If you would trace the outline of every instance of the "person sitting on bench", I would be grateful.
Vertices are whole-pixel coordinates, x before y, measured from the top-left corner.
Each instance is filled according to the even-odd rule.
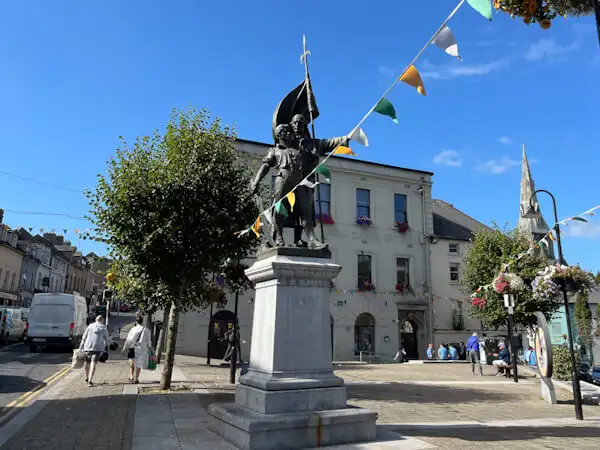
[[[503,373],[505,369],[510,369],[510,356],[509,352],[504,343],[499,343],[499,350],[498,354],[493,354],[498,358],[492,362],[493,365],[498,368],[497,376]]]

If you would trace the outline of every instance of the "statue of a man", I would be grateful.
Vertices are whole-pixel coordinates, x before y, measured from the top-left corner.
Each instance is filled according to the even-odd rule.
[[[349,138],[347,136],[327,139],[313,139],[308,130],[308,120],[301,114],[297,114],[292,117],[290,125],[293,132],[294,143],[305,158],[305,162],[303,168],[303,178],[310,173],[317,167],[320,161],[320,157],[335,150],[339,146],[348,146],[349,142]],[[314,189],[303,186],[298,189],[305,189],[311,205],[310,219],[313,226],[312,217],[314,217],[314,210],[315,206],[314,199]],[[303,246],[302,235],[303,226],[299,226],[294,229],[294,240],[296,245]],[[313,173],[308,179],[308,181],[315,183],[315,174]]]

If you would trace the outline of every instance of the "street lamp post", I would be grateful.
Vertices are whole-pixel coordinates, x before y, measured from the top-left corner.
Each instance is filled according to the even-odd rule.
[[[576,363],[575,355],[573,345],[573,336],[568,297],[565,280],[561,280],[560,284],[562,293],[567,323],[568,339],[569,341],[568,346],[571,360],[572,378],[572,385],[574,397],[575,414],[577,420],[583,420],[582,401],[578,370]],[[522,217],[535,217],[540,215],[539,211],[534,206],[532,201],[536,194],[540,192],[548,194],[552,198],[555,221],[554,229],[556,233],[559,261],[562,265],[564,261],[561,239],[561,235],[555,197],[551,192],[543,189],[539,189],[532,194],[529,201],[529,210]]]
[[[515,302],[515,294],[504,294],[504,305],[508,311],[508,328],[509,350],[511,358],[512,369],[514,382],[518,384],[517,362],[517,358],[515,353],[515,349],[513,343],[513,330],[514,324],[513,317]]]

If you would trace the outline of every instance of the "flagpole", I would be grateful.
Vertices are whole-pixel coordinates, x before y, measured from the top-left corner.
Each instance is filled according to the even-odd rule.
[[[373,106],[358,123],[349,135],[352,135],[364,122],[372,113],[380,102],[381,102],[402,78],[412,65],[414,65],[428,47],[462,6],[466,0],[461,0],[459,3],[437,30],[409,64]]]
[[[313,103],[310,96],[312,89],[309,89],[310,85],[308,58],[310,51],[307,50],[306,45],[306,38],[303,33],[303,52],[301,56],[301,63],[304,63],[305,71],[305,87],[307,98],[307,104],[309,112],[309,116],[311,125],[313,144],[316,136],[313,115]],[[319,213],[319,218],[321,237],[321,242],[325,243],[322,209],[320,188],[318,185],[314,188],[317,192],[317,197]],[[315,173],[315,181],[319,183],[319,174]],[[321,156],[317,153],[319,160]],[[310,220],[312,220],[311,216]]]

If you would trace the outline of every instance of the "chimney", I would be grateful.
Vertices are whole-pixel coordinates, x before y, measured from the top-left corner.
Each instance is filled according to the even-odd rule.
[[[4,210],[0,208],[0,224],[3,223]]]

